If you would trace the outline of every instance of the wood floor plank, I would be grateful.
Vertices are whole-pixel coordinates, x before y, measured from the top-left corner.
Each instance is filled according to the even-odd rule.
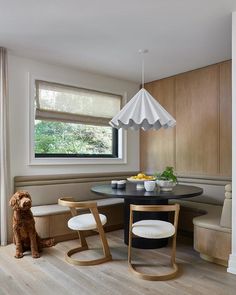
[[[168,281],[154,282],[142,280],[134,277],[128,268],[127,259],[127,247],[123,242],[123,230],[106,233],[113,257],[113,261],[99,265],[86,267],[70,265],[65,261],[64,256],[65,252],[74,247],[78,246],[79,241],[77,240],[62,242],[51,248],[45,249],[40,259],[33,259],[29,254],[21,259],[14,259],[14,245],[10,245],[0,248],[0,295],[63,295],[67,294],[74,295],[154,295],[207,295],[211,294],[218,295],[234,295],[236,287],[236,276],[226,273],[226,268],[205,261],[200,258],[198,253],[193,250],[192,241],[183,237],[179,237],[177,245],[177,262],[180,267],[180,274],[174,279]],[[170,248],[166,247],[156,250],[146,250],[134,249],[133,254],[134,261],[147,264],[159,263],[163,269],[169,259]],[[87,239],[89,244],[94,250],[84,253],[85,257],[95,256],[100,255],[100,244],[97,236],[92,236]]]

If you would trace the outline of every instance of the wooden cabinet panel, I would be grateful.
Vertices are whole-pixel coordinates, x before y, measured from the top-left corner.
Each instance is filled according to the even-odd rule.
[[[152,172],[163,170],[167,166],[175,166],[175,127],[170,129],[161,129],[157,131],[141,131],[140,136],[140,167],[141,171],[145,171]],[[175,78],[168,78],[161,80],[152,82],[145,85],[145,87],[160,104],[175,118],[174,88],[175,84]]]
[[[145,132],[141,131],[140,142],[140,154],[141,170],[150,172],[163,170],[167,166],[174,166],[179,173],[186,175],[204,175],[213,176],[217,175],[226,176],[231,176],[232,162],[232,138],[231,134],[232,130],[232,118],[231,61],[227,61],[204,68],[181,74],[165,79],[147,83],[145,87],[176,119],[177,123],[176,127],[172,129]]]
[[[177,120],[176,131],[176,167],[177,171],[183,173],[216,175],[219,171],[219,122],[218,114],[219,112],[219,65],[214,65],[209,67],[186,73],[176,76],[176,116]]]
[[[231,64],[231,60],[220,64],[220,175],[231,176],[232,170],[232,85]]]

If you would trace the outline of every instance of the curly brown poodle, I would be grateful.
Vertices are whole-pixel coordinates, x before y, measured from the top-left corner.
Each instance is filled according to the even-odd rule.
[[[32,202],[31,197],[29,193],[25,191],[18,191],[10,198],[9,204],[13,209],[13,241],[16,246],[16,251],[15,258],[22,258],[25,251],[31,250],[32,256],[34,258],[39,258],[42,248],[54,246],[55,244],[54,239],[50,238],[46,239],[41,239],[37,233],[35,227],[35,222],[31,210]]]

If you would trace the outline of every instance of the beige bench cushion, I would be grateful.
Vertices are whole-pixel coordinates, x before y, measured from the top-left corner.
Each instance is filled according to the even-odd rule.
[[[212,229],[218,231],[227,232],[231,232],[231,228],[222,227],[220,224],[222,208],[222,206],[214,205],[209,204],[199,203],[183,200],[171,200],[171,203],[178,203],[183,207],[185,207],[191,210],[191,209],[198,212],[202,213],[203,215],[193,218],[193,224],[196,226]],[[181,215],[181,211],[180,209],[180,213]]]
[[[180,179],[180,184],[189,185],[195,185],[202,188],[203,190],[203,194],[201,195],[189,198],[188,197],[188,201],[199,203],[212,204],[217,205],[221,205],[222,207],[224,200],[224,196],[225,190],[224,185],[220,185],[197,183],[188,183],[182,182]]]
[[[33,215],[33,216],[38,217],[50,215],[62,214],[70,211],[68,207],[64,207],[57,204],[52,204],[50,205],[35,206],[31,208]],[[112,205],[119,204],[124,202],[123,199],[117,198],[107,198],[103,199],[91,200],[97,202],[98,207],[103,207]]]
[[[25,186],[21,186],[17,187],[17,190],[25,190],[29,192],[31,196],[33,206],[56,204],[59,198],[66,197],[73,197],[77,201],[84,201],[96,199],[102,199],[106,196],[96,194],[91,191],[92,186],[98,185],[98,182],[87,182],[83,183],[65,183],[55,184],[41,185]],[[99,184],[107,183],[107,181],[99,182]]]
[[[228,199],[232,199],[232,192],[230,192],[226,191],[225,194],[225,198]]]
[[[231,184],[227,184],[225,187],[225,191],[228,192],[232,192],[232,184],[230,183]]]
[[[227,228],[231,228],[232,226],[232,199],[227,199],[229,198],[225,199],[222,212],[220,221],[220,225]]]

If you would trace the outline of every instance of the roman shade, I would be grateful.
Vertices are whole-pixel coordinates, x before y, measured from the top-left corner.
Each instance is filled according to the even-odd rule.
[[[36,94],[35,98],[36,114],[36,119],[74,123],[78,123],[96,125],[108,125],[110,120],[116,113],[120,111],[122,96],[91,90],[60,84],[38,80],[36,80]]]

